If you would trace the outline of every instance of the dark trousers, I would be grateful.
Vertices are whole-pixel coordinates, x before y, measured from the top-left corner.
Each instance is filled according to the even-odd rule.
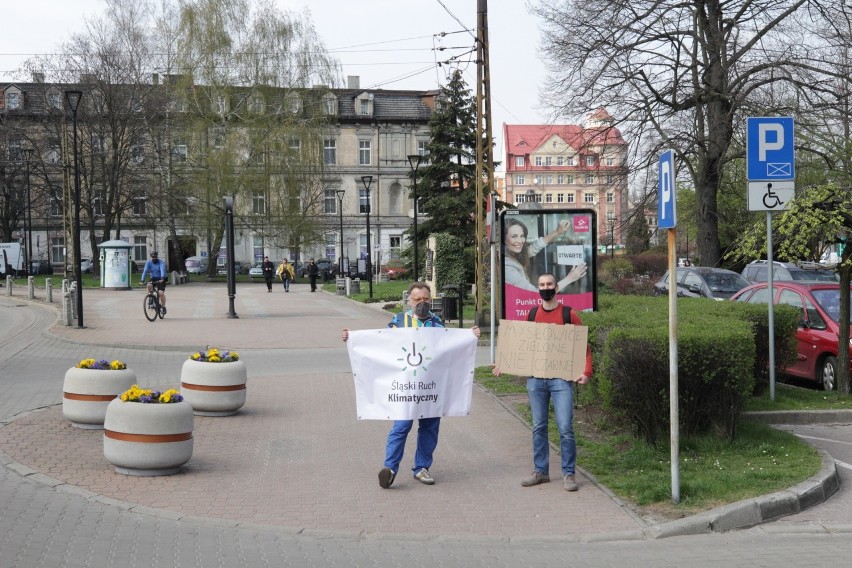
[[[273,276],[271,274],[267,275],[265,273],[264,277],[266,282],[267,289],[271,291],[272,287]]]
[[[316,291],[317,287],[317,275],[315,274],[310,274],[309,277],[311,289],[312,292]]]

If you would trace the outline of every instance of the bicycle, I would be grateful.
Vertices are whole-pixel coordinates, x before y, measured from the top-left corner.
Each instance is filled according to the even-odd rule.
[[[143,300],[143,307],[146,318],[151,322],[153,322],[158,318],[163,319],[165,315],[165,308],[161,306],[159,298],[158,288],[154,285],[152,285],[152,290],[146,294]]]

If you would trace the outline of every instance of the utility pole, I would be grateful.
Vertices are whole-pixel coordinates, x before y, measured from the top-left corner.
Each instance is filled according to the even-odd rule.
[[[476,251],[477,255],[476,270],[476,311],[475,324],[483,319],[484,276],[483,271],[486,249],[484,224],[484,211],[483,202],[486,193],[482,184],[486,182],[490,193],[494,186],[493,179],[494,166],[490,92],[490,74],[487,14],[487,0],[478,0],[477,11],[477,70],[476,119],[477,125],[475,186],[476,190]],[[492,283],[495,276],[493,264],[490,268]],[[496,301],[492,294],[491,302]],[[494,323],[492,320],[492,337]]]

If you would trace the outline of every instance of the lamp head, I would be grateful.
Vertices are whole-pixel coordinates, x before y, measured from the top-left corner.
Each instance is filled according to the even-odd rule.
[[[83,94],[82,91],[76,90],[66,90],[64,92],[66,100],[68,103],[72,113],[76,113],[81,99]]]
[[[373,177],[372,175],[363,175],[365,176],[361,176],[361,180],[363,185],[364,185],[365,190],[369,192]]]

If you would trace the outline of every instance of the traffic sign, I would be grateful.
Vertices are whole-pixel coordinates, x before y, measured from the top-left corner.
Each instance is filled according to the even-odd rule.
[[[663,229],[676,228],[676,210],[675,169],[674,154],[673,150],[668,150],[661,155],[659,159],[658,170],[658,228]]]
[[[794,198],[795,192],[794,182],[790,181],[774,181],[770,182],[762,181],[760,182],[748,182],[748,211],[785,211],[789,206],[790,201]]]
[[[792,117],[747,117],[747,177],[749,181],[783,181],[795,179],[794,145],[794,122]]]

